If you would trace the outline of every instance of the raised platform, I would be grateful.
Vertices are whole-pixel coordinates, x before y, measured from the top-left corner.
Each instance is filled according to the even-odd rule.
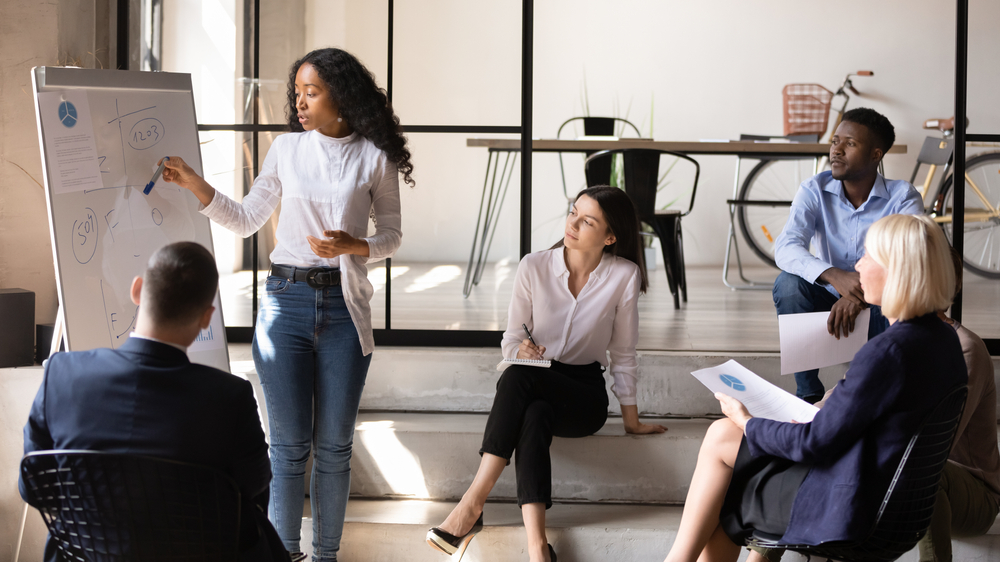
[[[690,266],[687,270],[689,302],[674,310],[663,266],[649,272],[649,290],[639,300],[640,326],[638,348],[643,350],[714,352],[779,352],[777,320],[770,289],[734,291],[722,284],[721,266]],[[462,295],[465,263],[400,262],[394,259],[392,270],[392,327],[396,329],[471,330],[502,330],[506,328],[507,314],[516,261],[502,260],[487,264],[480,283],[466,300]],[[964,293],[964,319],[967,326],[984,338],[1000,338],[1000,281],[984,279],[966,271]],[[223,307],[227,324],[233,326],[250,326],[251,272],[240,272],[222,278],[220,282]],[[385,328],[385,267],[377,262],[369,267],[369,277],[376,291],[371,303],[374,328]],[[769,283],[777,276],[778,270],[756,265],[745,270],[749,279]],[[259,276],[261,295],[267,271]],[[732,272],[730,281],[735,282],[737,275]]]

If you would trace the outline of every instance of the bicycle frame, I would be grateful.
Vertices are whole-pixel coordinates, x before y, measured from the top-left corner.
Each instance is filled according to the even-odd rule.
[[[952,222],[953,216],[944,214],[944,187],[950,175],[953,162],[953,152],[944,166],[943,172],[938,184],[933,204],[929,214],[937,224],[948,224]],[[964,216],[967,222],[981,222],[1000,217],[1000,209],[993,206],[973,179],[966,172],[965,177],[966,182],[986,208],[988,212],[966,212]],[[927,174],[920,190],[921,198],[925,198],[937,171],[937,164],[929,164]],[[948,139],[953,136],[953,130],[947,130],[943,132],[943,139]],[[911,182],[915,179],[917,169],[915,169]]]
[[[980,189],[966,172],[965,179],[989,212],[978,212],[974,213],[966,212],[964,215],[966,223],[987,221],[993,218],[1000,218],[1000,211],[991,204]],[[944,208],[944,194],[942,190],[948,175],[946,171],[939,185],[938,192],[932,212],[932,217],[935,222],[939,224],[952,223],[953,217],[949,215],[942,215]],[[953,186],[953,190],[958,188]],[[929,173],[934,172],[931,169]]]

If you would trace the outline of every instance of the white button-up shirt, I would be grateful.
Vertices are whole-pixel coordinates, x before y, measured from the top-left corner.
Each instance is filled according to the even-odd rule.
[[[344,301],[358,332],[363,353],[367,355],[374,350],[370,305],[374,290],[367,277],[367,262],[390,257],[399,247],[401,240],[401,222],[397,167],[371,141],[356,133],[343,138],[328,137],[316,131],[280,135],[274,141],[250,192],[238,203],[217,191],[211,203],[201,211],[213,221],[245,238],[257,231],[270,217],[280,201],[281,207],[276,235],[276,245],[270,256],[271,263],[304,267],[341,267]],[[370,256],[345,255],[330,259],[317,256],[308,244],[307,235],[323,239],[325,230],[341,230],[368,243]],[[376,226],[374,235],[367,237],[370,214],[374,216]]]
[[[599,265],[591,274],[576,298],[569,290],[569,272],[565,263],[563,247],[526,255],[518,265],[508,316],[508,326],[501,342],[504,358],[516,357],[520,342],[526,338],[522,324],[527,325],[537,345],[546,346],[545,358],[571,365],[585,365],[596,361],[606,368],[609,364],[614,380],[612,389],[621,405],[636,405],[636,399],[638,319],[637,305],[641,280],[638,266],[631,261],[605,253]]]

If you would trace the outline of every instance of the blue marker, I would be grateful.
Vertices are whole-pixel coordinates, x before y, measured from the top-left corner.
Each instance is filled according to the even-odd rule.
[[[153,187],[155,183],[159,178],[165,166],[165,162],[169,160],[169,157],[165,157],[161,162],[151,179],[145,187],[143,191],[144,195],[148,195]]]

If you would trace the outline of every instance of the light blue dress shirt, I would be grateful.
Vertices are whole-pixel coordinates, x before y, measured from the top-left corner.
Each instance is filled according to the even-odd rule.
[[[892,214],[922,214],[924,210],[923,201],[918,191],[908,182],[900,180],[888,180],[878,174],[869,198],[856,210],[845,196],[842,182],[832,178],[832,172],[826,170],[803,183],[795,195],[788,220],[775,245],[775,259],[780,269],[814,283],[823,272],[832,267],[855,272],[854,265],[864,254],[864,242],[868,229],[875,221]],[[830,285],[825,285],[828,291],[839,297],[839,293]],[[811,242],[816,252],[816,256],[809,252]]]

